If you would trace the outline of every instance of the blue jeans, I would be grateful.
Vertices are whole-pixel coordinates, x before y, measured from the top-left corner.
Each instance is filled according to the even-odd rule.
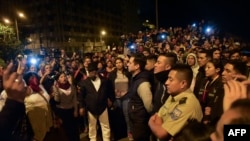
[[[127,133],[130,133],[131,132],[131,128],[130,123],[128,112],[128,106],[129,98],[125,96],[124,98],[117,98],[116,101],[116,106],[122,109],[123,113],[123,114],[125,118],[127,129]]]

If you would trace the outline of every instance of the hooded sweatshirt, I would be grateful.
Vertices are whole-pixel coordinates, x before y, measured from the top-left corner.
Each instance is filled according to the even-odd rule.
[[[191,68],[193,72],[193,79],[191,84],[190,89],[193,91],[195,84],[196,77],[198,73],[199,67],[197,59],[197,56],[193,53],[189,53],[186,58],[186,63],[187,65],[187,60],[189,56],[193,56],[195,60],[195,65],[191,66]]]

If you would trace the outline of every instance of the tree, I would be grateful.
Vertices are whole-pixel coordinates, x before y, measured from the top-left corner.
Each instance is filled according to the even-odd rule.
[[[20,46],[21,44],[20,42],[16,40],[16,35],[13,28],[9,26],[5,25],[4,25],[0,23],[0,58],[1,58],[6,61],[11,59],[15,58],[15,57],[18,53],[22,52],[22,47]]]

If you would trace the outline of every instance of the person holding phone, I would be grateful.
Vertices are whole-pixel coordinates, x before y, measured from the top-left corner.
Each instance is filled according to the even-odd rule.
[[[54,100],[55,100],[57,104],[56,105],[55,113],[62,121],[62,125],[65,130],[69,141],[78,141],[81,139],[80,138],[76,121],[76,117],[78,116],[77,94],[77,92],[76,88],[72,83],[72,79],[71,75],[68,75],[64,72],[60,72],[55,76],[55,80],[56,80],[53,87],[53,91],[52,95],[54,96]]]

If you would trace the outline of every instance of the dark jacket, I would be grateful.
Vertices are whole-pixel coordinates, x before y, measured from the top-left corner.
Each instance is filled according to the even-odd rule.
[[[83,79],[83,75],[84,75],[78,68],[77,70],[73,70],[72,74],[71,74],[73,77],[73,83],[76,87],[78,83]]]
[[[93,115],[97,115],[97,116],[103,113],[103,112],[107,107],[107,101],[108,97],[112,102],[116,99],[115,98],[114,90],[110,81],[100,76],[99,77],[101,80],[101,84],[99,89],[97,92],[90,78],[85,79],[87,80],[83,80],[77,85],[80,87],[79,102],[80,108],[84,107],[84,108],[86,107],[88,111],[92,113]]]
[[[141,72],[132,78],[128,94],[130,99],[129,103],[129,107],[128,108],[129,113],[133,114],[133,117],[138,118],[138,120],[143,120],[148,118],[149,114],[146,109],[145,110],[144,104],[142,100],[137,92],[137,90],[140,84],[144,82],[149,82],[149,77],[148,72],[144,71]],[[137,115],[139,116],[136,116]]]
[[[29,121],[28,118],[25,113],[25,108],[24,103],[22,103],[9,99],[7,99],[5,103],[5,105],[0,113],[0,140],[3,141],[32,141],[34,135]]]
[[[206,76],[205,75],[205,71],[204,67],[200,67],[198,71],[198,75],[197,73],[195,84],[194,91],[195,96],[198,97],[198,95],[199,91],[202,86],[201,87],[202,83],[201,82],[203,81]]]
[[[212,81],[206,78],[204,78],[204,80],[199,83],[201,83],[201,87],[198,94],[198,100],[199,100],[202,107],[203,112],[204,114],[205,108],[206,107],[211,107],[211,111],[210,115],[204,115],[203,120],[209,121],[210,123],[215,125],[219,119],[223,112],[223,106],[224,90],[223,86],[222,79],[223,78],[219,77],[214,81],[212,83]],[[208,83],[206,87],[205,88],[206,83]]]
[[[43,86],[49,95],[51,95],[53,91],[52,87],[54,84],[56,74],[53,72],[52,73],[45,77],[42,83]]]
[[[128,111],[130,120],[132,127],[132,132],[134,140],[138,140],[149,141],[150,131],[150,129],[148,125],[148,121],[150,116],[150,113],[148,113],[141,98],[137,92],[137,90],[140,84],[144,82],[149,82],[149,76],[147,71],[143,71],[141,72],[132,78],[131,83],[129,90],[128,95],[130,99],[128,105]]]
[[[148,75],[148,79],[150,83],[151,87],[151,91],[154,92],[156,89],[156,82],[155,84],[156,80],[154,74],[154,70],[153,69],[148,71],[147,70]]]
[[[165,86],[165,83],[168,78],[169,71],[162,71],[164,72],[160,72],[156,74],[155,75],[156,81],[155,86],[156,86],[155,90],[153,94],[153,113],[158,112],[161,107],[165,102],[169,96],[169,93],[168,95],[167,90]]]

